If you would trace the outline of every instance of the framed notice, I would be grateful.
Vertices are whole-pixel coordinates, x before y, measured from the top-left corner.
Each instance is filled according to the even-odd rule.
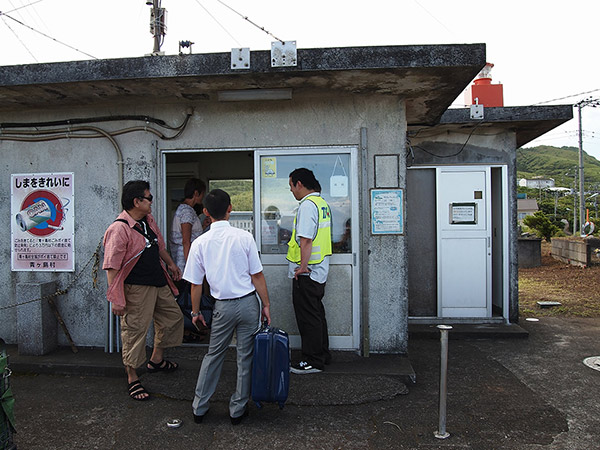
[[[403,189],[371,189],[371,234],[403,234]]]
[[[477,224],[477,203],[450,203],[450,216],[449,218],[450,224]]]
[[[73,173],[38,173],[34,174],[12,174],[11,179],[11,267],[12,271],[63,272],[74,271],[74,235],[73,196]]]

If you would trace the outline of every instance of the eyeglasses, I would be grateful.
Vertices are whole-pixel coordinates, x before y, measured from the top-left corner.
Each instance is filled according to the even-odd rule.
[[[142,196],[138,198],[143,199],[150,201],[148,202],[151,202],[153,201],[153,196],[151,193],[148,197]]]

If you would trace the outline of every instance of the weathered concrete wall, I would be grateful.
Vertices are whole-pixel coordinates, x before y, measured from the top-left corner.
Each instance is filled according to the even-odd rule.
[[[537,238],[520,238],[518,241],[518,262],[520,268],[532,268],[541,266],[541,239]]]
[[[123,154],[124,181],[140,178],[148,180],[157,198],[153,211],[160,223],[164,223],[161,213],[159,155],[158,149],[241,148],[324,145],[359,145],[361,127],[368,130],[367,180],[361,180],[367,189],[374,187],[373,155],[399,155],[398,187],[405,187],[404,149],[405,115],[403,102],[394,96],[332,96],[295,94],[293,101],[277,102],[217,103],[207,102],[199,104],[185,132],[177,140],[155,142],[157,137],[147,132],[139,131],[115,137]],[[64,171],[74,172],[75,256],[77,274],[92,255],[106,228],[120,211],[118,192],[118,172],[120,168],[114,148],[106,139],[69,139],[36,143],[0,141],[0,150],[3,157],[2,172],[6,180],[13,173]],[[377,351],[405,352],[407,344],[406,258],[404,236],[385,236],[371,237],[368,230],[362,230],[367,236],[369,254],[363,255],[362,270],[368,270],[369,285],[363,287],[363,295],[368,295],[371,337],[370,350]],[[77,345],[100,346],[104,344],[105,300],[106,279],[103,270],[99,272],[98,288],[92,287],[91,272],[88,268],[67,295],[58,298],[59,309]],[[74,110],[23,111],[0,115],[0,122],[35,122],[72,118],[130,114],[154,116],[172,125],[180,124],[185,116],[186,106],[178,104],[149,104],[143,105],[110,105]],[[54,281],[61,287],[66,286],[75,274],[67,273],[43,273],[11,272],[8,268],[0,273],[0,281],[7,292],[0,300],[0,307],[13,304],[16,283]],[[6,183],[0,187],[1,206],[5,224],[0,231],[0,249],[6,261],[10,261],[10,185]],[[16,313],[14,308],[0,310],[0,335],[9,342],[16,342]],[[127,122],[94,124],[110,132],[139,124]],[[368,215],[369,204],[358,205]],[[59,331],[59,343],[66,346],[66,341]]]
[[[552,248],[551,253],[554,258],[568,264],[584,267],[600,264],[600,239],[591,237],[587,238],[552,238]]]

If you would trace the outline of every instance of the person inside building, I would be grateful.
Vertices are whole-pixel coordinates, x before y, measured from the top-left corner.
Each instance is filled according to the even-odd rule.
[[[197,207],[201,205],[206,189],[205,183],[197,178],[190,178],[184,186],[184,198],[176,209],[173,219],[171,230],[170,244],[171,254],[179,269],[183,273],[191,244],[203,231],[203,224],[196,211]],[[178,282],[179,295],[177,301],[181,308],[184,315],[184,342],[197,342],[206,334],[206,330],[198,330],[193,326],[189,315],[191,311],[190,284],[183,279]]]
[[[151,212],[153,198],[148,181],[136,180],[124,184],[121,201],[123,210],[116,220],[109,226],[104,235],[104,258],[103,269],[106,270],[108,283],[107,298],[112,305],[112,312],[121,318],[122,358],[128,380],[129,397],[136,400],[148,400],[149,394],[140,382],[136,369],[146,362],[146,336],[151,322],[154,321],[154,349],[146,365],[148,373],[163,372],[172,372],[178,368],[177,364],[163,358],[164,350],[181,344],[183,335],[183,317],[180,309],[175,300],[178,291],[174,283],[181,278],[181,272],[166,249],[164,240]]]
[[[329,347],[327,323],[322,299],[324,295],[329,268],[329,258],[332,253],[331,230],[331,211],[329,205],[320,195],[321,186],[311,170],[304,168],[297,168],[289,174],[290,191],[300,203],[294,221],[291,239],[288,244],[287,258],[288,262],[288,275],[292,280],[292,298],[297,324],[301,338],[302,356],[299,362],[292,364],[290,371],[297,374],[317,373],[323,371],[325,365],[331,362]]]
[[[229,400],[229,411],[231,423],[237,426],[248,414],[248,404],[251,387],[251,369],[254,346],[254,334],[259,327],[261,318],[270,323],[270,303],[265,279],[256,244],[251,234],[246,231],[230,226],[229,219],[232,208],[229,195],[224,190],[214,189],[204,199],[205,212],[211,219],[211,228],[192,243],[183,278],[191,283],[193,321],[206,323],[199,310],[204,277],[208,282],[212,296],[216,299],[213,314],[209,348],[202,362],[192,406],[195,423],[201,423],[209,408],[209,401],[217,386],[226,353],[235,331],[237,356],[237,377],[236,390]],[[262,302],[262,310],[258,299],[256,293]]]

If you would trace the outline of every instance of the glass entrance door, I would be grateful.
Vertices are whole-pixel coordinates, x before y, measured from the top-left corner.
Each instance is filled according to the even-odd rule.
[[[328,323],[331,348],[344,349],[358,349],[359,343],[358,264],[358,195],[357,176],[356,149],[352,147],[303,148],[255,150],[255,234],[270,292],[272,317],[274,325],[290,333],[292,346],[298,347],[300,343],[291,300],[291,280],[287,277],[288,266],[285,258],[298,204],[289,188],[289,174],[296,168],[304,167],[313,171],[322,188],[322,196],[329,203],[332,213],[332,230],[333,252],[330,261],[330,268],[324,301]]]

